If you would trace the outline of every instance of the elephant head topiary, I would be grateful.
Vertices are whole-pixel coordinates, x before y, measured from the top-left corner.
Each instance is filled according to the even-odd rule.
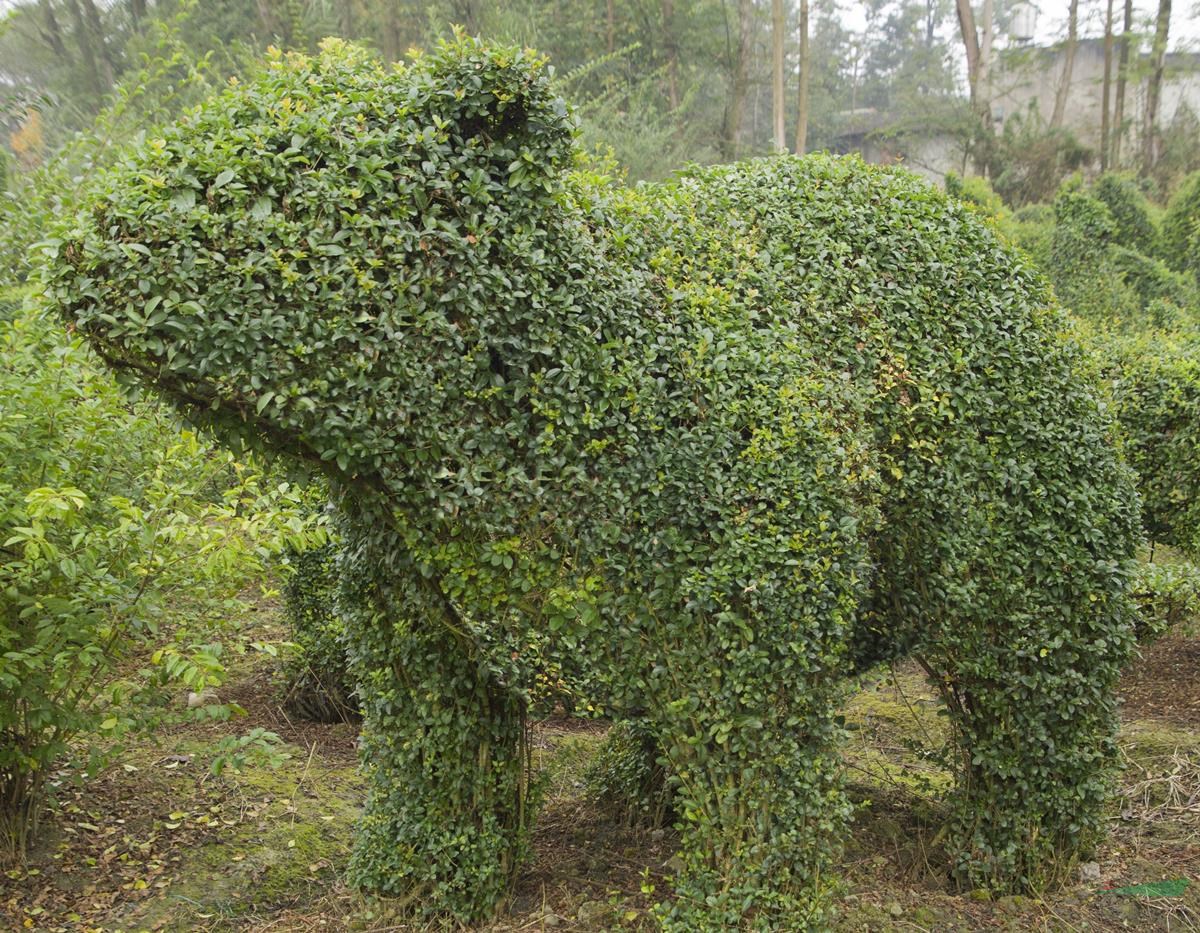
[[[355,49],[331,42],[319,58],[280,57],[259,80],[233,88],[141,145],[106,177],[90,208],[47,244],[46,296],[116,370],[155,390],[222,439],[307,461],[327,472],[345,520],[347,621],[363,699],[370,792],[351,868],[359,884],[470,920],[495,909],[526,849],[532,810],[523,708],[535,642],[569,659],[612,708],[644,710],[675,781],[684,864],[661,917],[682,929],[816,925],[848,805],[839,788],[837,704],[851,672],[881,658],[917,653],[946,701],[960,749],[949,829],[956,873],[971,885],[1035,886],[1098,831],[1114,750],[1113,685],[1132,642],[1127,566],[1137,539],[1137,501],[1061,318],[1040,278],[979,219],[909,174],[822,155],[692,169],[664,186],[626,188],[575,163],[570,118],[538,57],[461,38],[404,67],[386,68]]]

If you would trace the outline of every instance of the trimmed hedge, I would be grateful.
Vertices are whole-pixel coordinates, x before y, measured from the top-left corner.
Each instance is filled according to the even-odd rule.
[[[1200,283],[1200,171],[1185,178],[1170,200],[1163,218],[1161,244],[1162,257],[1170,267],[1180,272],[1189,273]]]
[[[299,458],[326,470],[347,527],[341,596],[365,713],[364,760],[371,786],[350,872],[357,883],[466,920],[494,911],[527,851],[533,807],[524,716],[540,661],[525,646],[544,643],[616,710],[639,716],[662,750],[682,833],[682,868],[661,919],[675,930],[820,926],[832,862],[851,809],[840,788],[838,703],[853,669],[910,650],[921,656],[947,703],[960,751],[947,837],[964,884],[1027,890],[1052,880],[1099,832],[1115,754],[1113,686],[1133,641],[1130,560],[1138,537],[1136,497],[1066,327],[1040,278],[974,214],[912,176],[823,155],[693,170],[668,185],[626,189],[572,167],[572,123],[537,56],[460,39],[393,71],[337,43],[318,58],[282,58],[262,81],[230,90],[136,151],[100,184],[91,208],[46,246],[45,295],[117,370],[153,388],[226,440]]]
[[[1157,255],[1158,233],[1151,217],[1149,203],[1133,178],[1113,173],[1104,173],[1090,187],[1090,194],[1107,206],[1113,221],[1113,239],[1116,244],[1147,256]]]
[[[1151,330],[1131,336],[1097,335],[1092,341],[1101,377],[1111,386],[1113,403],[1125,440],[1126,457],[1138,475],[1144,527],[1150,539],[1195,553],[1200,552],[1200,335],[1194,327],[1171,331]]]
[[[1189,278],[1171,270],[1163,262],[1121,244],[1120,226],[1105,202],[1077,188],[1065,187],[1054,202],[1055,224],[1043,255],[1039,258],[1064,306],[1091,324],[1134,331],[1192,320],[1196,314],[1197,289]]]
[[[284,587],[285,612],[296,651],[285,663],[284,705],[296,715],[307,720],[321,722],[352,722],[360,718],[354,683],[348,669],[344,624],[336,612],[338,541],[331,540],[317,547],[291,554],[289,558],[292,568]]]

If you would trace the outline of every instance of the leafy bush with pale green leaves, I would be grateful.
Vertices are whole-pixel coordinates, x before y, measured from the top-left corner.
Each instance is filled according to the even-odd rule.
[[[1028,890],[1056,876],[1098,835],[1115,752],[1113,686],[1133,641],[1128,569],[1138,534],[1136,497],[1074,347],[1041,279],[974,214],[912,176],[834,157],[780,158],[690,172],[671,183],[629,190],[573,168],[572,123],[542,61],[530,53],[460,39],[393,71],[339,43],[317,58],[282,57],[260,81],[230,90],[134,150],[45,248],[45,294],[119,373],[159,392],[223,440],[297,458],[325,469],[347,529],[340,596],[365,715],[364,762],[371,786],[350,872],[357,884],[468,920],[494,911],[526,853],[534,803],[525,715],[543,643],[584,675],[609,709],[637,714],[660,746],[682,832],[681,870],[660,916],[671,929],[792,928],[822,924],[831,865],[851,808],[840,788],[838,704],[854,669],[910,650],[922,658],[947,703],[959,750],[947,838],[964,884]]]
[[[1190,562],[1172,562],[1166,563],[1146,562],[1139,564],[1134,589],[1140,612],[1140,620],[1137,630],[1138,640],[1144,643],[1156,640],[1174,628],[1192,626],[1200,619],[1200,569]]]
[[[92,362],[80,338],[65,339],[52,322],[22,314],[0,324],[0,574],[0,841],[7,855],[19,857],[37,829],[48,774],[70,762],[94,770],[119,749],[124,734],[153,727],[169,714],[164,700],[221,682],[221,644],[212,644],[213,620],[228,612],[253,571],[259,570],[264,544],[278,537],[278,525],[294,518],[284,492],[264,487],[260,477],[181,430],[157,406],[124,398],[110,376]],[[194,714],[228,716],[232,708],[215,704]]]
[[[1008,212],[1001,197],[993,189],[987,179],[979,176],[960,176],[953,172],[948,172],[944,180],[944,187],[947,195],[975,206],[983,215],[999,222],[1007,218]]]

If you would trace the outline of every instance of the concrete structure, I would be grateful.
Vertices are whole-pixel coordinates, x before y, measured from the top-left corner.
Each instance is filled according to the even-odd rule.
[[[1036,118],[1047,124],[1053,112],[1056,93],[1061,82],[1065,53],[1061,47],[1051,48],[1011,48],[1001,53],[993,80],[993,112],[998,132],[1009,120]],[[1102,39],[1083,39],[1078,43],[1063,123],[1085,146],[1099,148],[1104,67],[1104,44]],[[1167,55],[1158,125],[1167,127],[1187,108],[1192,116],[1200,115],[1200,55],[1193,53],[1174,53]],[[1125,101],[1123,150],[1130,154],[1130,145],[1137,146],[1144,125],[1149,65],[1149,55],[1142,55],[1140,61],[1133,62]],[[1114,49],[1112,77],[1112,95],[1115,103],[1118,44]]]
[[[841,152],[859,152],[869,161],[888,164],[899,163],[937,182],[949,171],[963,173],[967,168],[964,140],[942,132],[902,127],[892,115],[869,108],[838,114],[841,130],[833,137],[831,149]],[[1045,48],[1015,45],[999,53],[992,79],[992,108],[997,134],[1011,121],[1035,120],[1044,125],[1049,124],[1062,74],[1065,54],[1061,47]],[[1104,66],[1103,39],[1083,39],[1078,43],[1063,123],[1085,148],[1099,150]],[[1167,55],[1158,125],[1167,128],[1177,119],[1200,118],[1200,53],[1174,53]],[[1136,158],[1144,125],[1150,56],[1144,55],[1132,64],[1125,102],[1122,145],[1123,161]],[[1112,97],[1115,106],[1118,44],[1113,50]]]

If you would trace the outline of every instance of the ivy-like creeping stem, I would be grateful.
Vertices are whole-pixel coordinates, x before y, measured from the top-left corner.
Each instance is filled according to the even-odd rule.
[[[643,710],[674,780],[684,865],[660,917],[677,930],[817,927],[849,806],[840,789],[838,704],[850,673],[879,659],[915,652],[946,701],[960,747],[949,829],[954,872],[968,884],[1023,890],[1044,883],[1097,835],[1115,749],[1113,684],[1132,644],[1127,572],[1138,532],[1136,497],[1045,285],[982,221],[909,174],[819,155],[692,170],[667,185],[629,189],[574,167],[571,119],[537,56],[461,38],[406,66],[387,69],[352,48],[330,43],[319,58],[281,57],[260,80],[231,89],[139,147],[105,180],[90,209],[47,244],[45,295],[108,361],[226,440],[305,460],[327,471],[347,530],[343,598],[364,710],[370,791],[351,868],[358,884],[469,920],[494,911],[526,851],[532,810],[524,713],[532,644],[548,644],[616,710]]]

